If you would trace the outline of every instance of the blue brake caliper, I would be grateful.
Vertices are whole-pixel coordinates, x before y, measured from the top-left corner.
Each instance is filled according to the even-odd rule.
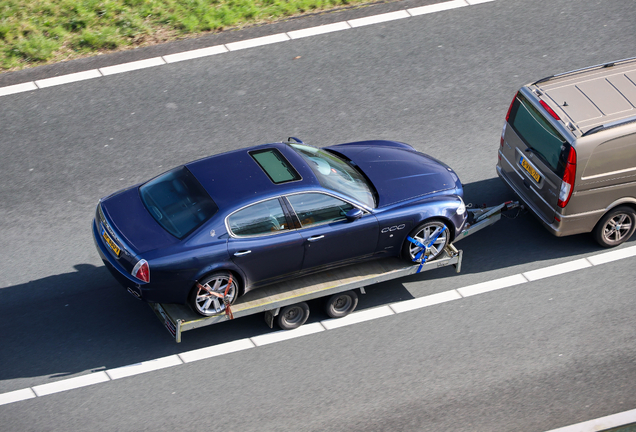
[[[425,253],[435,242],[442,233],[447,229],[445,225],[432,239],[427,246],[409,236],[407,238],[408,242],[409,241],[421,249],[412,260],[414,262],[421,262],[416,273],[419,273],[427,259]]]

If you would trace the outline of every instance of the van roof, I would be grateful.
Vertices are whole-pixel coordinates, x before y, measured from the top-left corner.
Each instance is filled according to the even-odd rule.
[[[543,99],[553,107],[557,106],[584,135],[636,119],[636,57],[577,70],[545,78],[534,83],[530,87],[535,87],[544,95]]]

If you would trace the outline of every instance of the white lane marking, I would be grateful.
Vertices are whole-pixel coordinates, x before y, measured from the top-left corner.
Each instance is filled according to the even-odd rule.
[[[229,50],[223,45],[218,45],[216,46],[208,47],[184,52],[162,56],[166,63],[173,63],[188,60],[219,54],[229,52]]]
[[[385,306],[354,312],[342,318],[330,319],[322,321],[321,324],[328,330],[337,328],[362,322],[376,319],[395,314],[395,312],[388,306]]]
[[[4,87],[0,87],[0,96],[2,96],[14,94],[28,91],[37,90],[38,88],[34,82],[27,82],[25,83],[17,84]]]
[[[285,33],[281,33],[247,40],[229,43],[225,44],[228,50],[233,51],[250,48],[271,44],[280,42],[289,41],[290,37]]]
[[[65,84],[101,77],[99,70],[95,69],[91,70],[85,71],[49,78],[35,81],[35,85],[39,88],[43,88]]]
[[[226,52],[255,47],[338,31],[358,27],[447,10],[469,5],[474,5],[493,1],[495,0],[451,0],[443,3],[419,7],[326,25],[283,33],[205,48],[122,64],[110,66],[94,70],[81,72],[3,87],[0,87],[0,97],[47,87],[120,73],[214,55]]]
[[[347,21],[313,27],[299,30],[287,32],[287,35],[292,39],[296,39],[313,36],[324,34],[332,32],[350,29],[352,28]]]
[[[164,357],[148,361],[107,370],[106,371],[109,377],[113,380],[157,370],[183,364],[183,362],[178,355],[172,355],[170,356]]]
[[[454,300],[460,299],[463,297],[455,290],[450,290],[444,292],[413,299],[391,304],[388,306],[396,313],[400,313],[417,309],[442,303]]]
[[[454,0],[441,3],[430,5],[407,9],[408,13],[412,16],[415,16],[432,13],[453,9],[470,5],[465,0]]]
[[[251,340],[256,346],[260,346],[278,342],[324,331],[327,330],[319,323],[313,323],[311,324],[307,324],[293,330],[283,330],[258,336],[252,337]]]
[[[318,327],[320,325],[328,330],[432,305],[458,299],[458,295],[465,297],[517,285],[529,281],[521,274],[515,275],[419,298],[397,303],[382,307],[353,313],[346,317],[308,325],[307,327],[313,326],[304,334],[311,334],[321,331]],[[103,371],[92,374],[25,389],[0,394],[0,405],[54,393],[110,380],[109,375]],[[270,341],[263,335],[254,338],[256,343],[248,338],[178,354],[178,357],[185,363],[222,355],[243,350],[257,346],[289,339],[274,337]],[[585,258],[593,265],[597,265],[611,262],[636,255],[636,246],[634,246]],[[567,262],[554,266],[545,269],[567,268]],[[558,432],[573,432],[580,429],[559,429]],[[304,332],[298,331],[293,337],[298,337]],[[106,371],[111,373],[126,367]],[[564,272],[552,272],[552,276]],[[148,364],[153,362],[149,361],[140,364]],[[590,266],[584,266],[577,269],[582,269]],[[139,365],[130,365],[134,367]]]
[[[159,66],[166,64],[163,58],[159,57],[147,59],[116,65],[100,68],[99,71],[105,76],[122,73],[128,72],[136,70]]]
[[[491,291],[509,287],[528,282],[524,276],[520,274],[510,276],[469,286],[457,289],[458,292],[464,297],[476,295]]]
[[[522,275],[529,281],[534,281],[570,272],[593,266],[586,258],[576,260],[551,266],[523,273]]]
[[[633,246],[625,248],[592,256],[587,258],[590,263],[594,265],[604,264],[610,262],[634,256],[636,256],[636,246]]]
[[[0,405],[3,405],[24,400],[34,398],[36,397],[36,395],[31,388],[25,388],[27,389],[22,389],[1,394],[0,395]]]
[[[242,339],[221,344],[190,351],[182,353],[178,355],[183,361],[184,363],[188,363],[200,360],[227,354],[255,347],[254,343],[248,338]]]
[[[348,21],[349,25],[353,28],[370,25],[411,17],[411,15],[405,10],[401,10],[399,11],[391,12],[367,17],[350,20]]]
[[[547,431],[550,432],[591,432],[602,431],[636,422],[636,409],[631,410],[591,420]]]
[[[32,389],[37,396],[42,396],[69,390],[91,385],[109,381],[111,380],[103,370],[99,372],[95,372],[90,374],[55,382],[32,387]]]

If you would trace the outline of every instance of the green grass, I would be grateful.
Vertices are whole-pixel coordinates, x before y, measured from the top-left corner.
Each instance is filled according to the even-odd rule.
[[[257,23],[270,22],[296,15],[325,10],[341,6],[368,3],[370,0],[0,0],[0,71],[14,70],[110,51],[148,45],[188,37],[205,32],[215,31]]]

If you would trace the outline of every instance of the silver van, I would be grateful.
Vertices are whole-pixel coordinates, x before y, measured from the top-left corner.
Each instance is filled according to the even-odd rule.
[[[521,199],[551,233],[559,237],[591,231],[599,244],[605,247],[616,246],[629,239],[636,227],[636,57],[586,68],[548,77],[522,87],[515,96],[506,115],[498,153],[497,174]]]

